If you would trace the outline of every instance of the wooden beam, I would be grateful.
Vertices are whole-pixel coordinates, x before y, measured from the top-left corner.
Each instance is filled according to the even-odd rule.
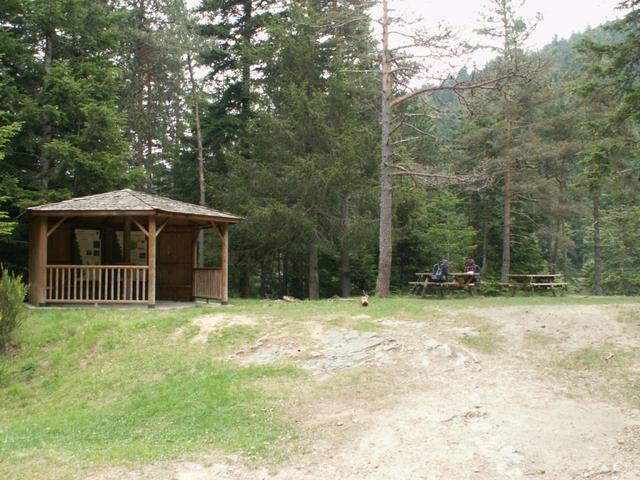
[[[196,291],[196,268],[198,268],[198,239],[199,229],[194,229],[192,237],[192,301],[196,301],[196,297],[194,295]]]
[[[149,275],[148,282],[148,303],[149,307],[154,307],[156,302],[156,217],[149,217],[148,222],[148,229],[149,235],[148,242],[148,267],[149,265],[148,274]]]
[[[156,233],[156,237],[158,236],[167,224],[168,224],[169,220],[167,220],[157,229]]]
[[[195,230],[192,242],[193,243],[192,248],[192,259],[193,269],[198,268],[198,242],[199,230],[201,229],[196,229],[198,230]]]
[[[29,303],[36,306],[44,305],[46,301],[46,276],[47,254],[47,233],[48,221],[46,217],[40,217],[32,220],[29,226],[29,292],[28,290]]]
[[[60,227],[68,217],[62,217],[52,228],[48,229],[48,230],[46,234],[47,238],[59,227]]]
[[[149,237],[149,233],[135,218],[131,218],[131,222],[132,220],[140,230],[144,233],[147,238]]]
[[[184,218],[184,219],[201,221],[204,223],[208,223],[212,221],[233,224],[239,223],[244,218],[235,218],[211,216],[207,215],[189,214],[151,210],[125,211],[100,210],[82,211],[68,210],[52,211],[29,210],[27,214],[35,217],[48,216],[53,216],[57,217],[61,216],[74,217],[122,217],[126,216],[133,217],[147,217],[152,216],[166,218]]]
[[[169,218],[182,218],[192,220],[198,220],[207,223],[215,222],[236,224],[243,220],[242,218],[236,218],[220,217],[203,215],[191,214],[187,214],[170,212],[158,211],[158,217]]]
[[[221,303],[224,305],[228,304],[228,225],[222,225],[217,228],[221,236],[221,258],[222,280],[222,286]]]
[[[223,241],[223,234],[224,236],[223,229],[223,225],[219,224],[215,222],[210,222],[211,227],[216,231],[219,236],[220,240]]]

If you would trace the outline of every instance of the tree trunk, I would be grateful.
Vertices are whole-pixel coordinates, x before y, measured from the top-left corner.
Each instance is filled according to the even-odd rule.
[[[309,246],[309,274],[308,276],[309,300],[319,300],[319,282],[318,259],[318,244],[319,240],[318,237],[317,226],[314,224]]]
[[[49,155],[46,149],[46,144],[51,141],[52,135],[51,123],[49,114],[44,113],[44,122],[40,144],[40,184],[43,189],[48,189],[49,182],[50,160]],[[54,30],[47,32],[45,37],[44,60],[44,65],[45,71],[43,87],[45,94],[49,90],[50,74],[53,61],[53,45],[55,34]]]
[[[560,227],[559,238],[561,239],[561,243],[559,257],[560,270],[563,275],[564,282],[568,282],[567,257],[566,225],[565,214],[563,209],[559,219],[559,229]],[[565,176],[560,182],[559,189],[561,202],[568,202],[570,198],[567,198],[567,180]]]
[[[601,193],[599,189],[593,192],[593,218],[594,240],[594,279],[593,277],[594,291],[594,295],[602,295],[603,291],[601,283],[602,262],[601,253],[602,249],[600,231],[600,207]]]
[[[204,169],[204,157],[200,119],[199,96],[199,90],[195,81],[193,65],[191,54],[187,53],[187,64],[191,86],[191,93],[194,111],[197,149],[198,180],[199,190],[199,204],[204,206],[206,203],[206,195]],[[201,228],[198,238],[198,266],[202,268],[204,265],[204,233]]]
[[[241,298],[248,298],[250,295],[250,272],[249,268],[245,265],[241,263],[240,270],[239,289],[239,293]]]
[[[509,150],[511,146],[511,121],[507,119],[507,134],[505,167],[504,178],[504,191],[503,230],[503,246],[502,259],[501,282],[506,283],[510,272],[510,262],[511,258],[510,254],[511,232],[511,211],[512,195],[511,191],[512,187],[512,167],[511,154]]]
[[[382,145],[380,180],[380,192],[379,247],[378,273],[376,285],[376,292],[378,296],[387,296],[390,292],[390,286],[392,258],[392,160],[390,139],[391,133],[391,108],[390,103],[392,91],[391,74],[391,58],[389,48],[389,21],[387,0],[383,0],[383,19],[382,23],[383,31],[382,89],[382,113],[381,117],[382,131],[381,141]]]
[[[563,276],[564,280],[562,281],[567,282],[568,280],[567,257],[568,251],[567,253],[566,230],[566,225],[564,219],[560,223],[561,233],[561,237],[563,240],[560,256],[561,264],[561,269]]]
[[[262,259],[260,266],[260,297],[262,298],[266,298],[267,286],[267,281],[266,276],[267,278],[266,265],[266,260]]]
[[[253,0],[243,0],[242,40],[243,46],[246,50],[241,60],[242,64],[241,91],[241,115],[244,119],[249,115],[251,107],[250,89],[251,87],[251,64],[249,58],[249,50],[251,45],[252,35],[252,27],[251,23],[253,12]]]
[[[558,270],[560,237],[561,225],[561,221],[557,219],[556,223],[555,234],[551,240],[551,252],[550,265],[551,263],[550,273],[556,274]]]
[[[146,48],[142,39],[136,39],[134,47],[134,55],[135,97],[136,110],[133,122],[133,129],[136,139],[136,164],[141,167],[145,167],[144,148],[145,113],[144,100],[145,92],[143,74],[146,62]],[[136,28],[138,32],[144,31],[146,26],[146,5],[144,0],[141,0],[136,6]]]
[[[482,229],[482,252],[481,269],[481,273],[485,273],[487,269],[488,261],[488,222],[484,219]]]
[[[503,229],[503,243],[501,277],[501,282],[507,283],[510,272],[510,265],[511,257],[510,253],[511,235],[511,202],[512,198],[511,189],[512,161],[511,157],[512,141],[512,118],[510,109],[509,100],[505,93],[503,97],[506,129],[505,154],[504,190]],[[508,14],[510,9],[507,0],[500,0],[500,10],[502,15],[503,37],[504,42],[503,49],[503,56],[505,65],[510,65],[513,60],[511,49],[516,46],[511,44],[512,36]]]
[[[340,294],[343,298],[347,298],[351,296],[350,262],[349,247],[349,227],[350,229],[349,208],[350,196],[348,193],[344,195],[342,205],[342,232],[340,244],[340,281],[341,285]]]
[[[505,284],[508,280],[508,276],[510,272],[510,248],[511,226],[511,163],[510,158],[507,158],[505,170],[504,201],[504,207],[503,214],[504,218],[503,225],[503,247],[502,258],[501,281]]]

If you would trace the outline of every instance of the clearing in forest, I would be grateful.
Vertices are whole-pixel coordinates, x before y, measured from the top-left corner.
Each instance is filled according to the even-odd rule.
[[[637,299],[545,298],[541,297],[428,301],[400,297],[373,301],[368,309],[360,308],[357,300],[297,303],[242,301],[231,307],[155,311],[91,309],[32,311],[21,337],[22,348],[1,366],[0,478],[179,479],[411,479],[596,478],[636,479],[640,468],[640,304]]]

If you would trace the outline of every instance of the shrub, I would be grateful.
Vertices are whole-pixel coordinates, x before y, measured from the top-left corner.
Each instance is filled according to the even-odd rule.
[[[492,278],[487,278],[487,279],[483,276],[477,290],[481,295],[488,296],[499,296],[505,294],[505,289],[501,287],[500,283],[498,279]]]
[[[2,268],[0,272],[0,353],[7,352],[14,332],[19,326],[24,318],[25,312],[24,299],[27,291],[27,287],[22,281],[22,275],[13,275],[6,269]]]

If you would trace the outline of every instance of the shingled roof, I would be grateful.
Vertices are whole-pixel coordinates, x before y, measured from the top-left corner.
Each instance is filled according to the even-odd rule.
[[[67,213],[73,215],[73,212],[88,212],[95,211],[98,216],[100,212],[139,212],[143,213],[154,212],[162,212],[209,217],[233,223],[239,222],[241,217],[228,213],[189,203],[183,202],[160,196],[127,189],[75,198],[55,203],[47,204],[28,208],[28,211],[36,214],[40,212],[55,213]]]

